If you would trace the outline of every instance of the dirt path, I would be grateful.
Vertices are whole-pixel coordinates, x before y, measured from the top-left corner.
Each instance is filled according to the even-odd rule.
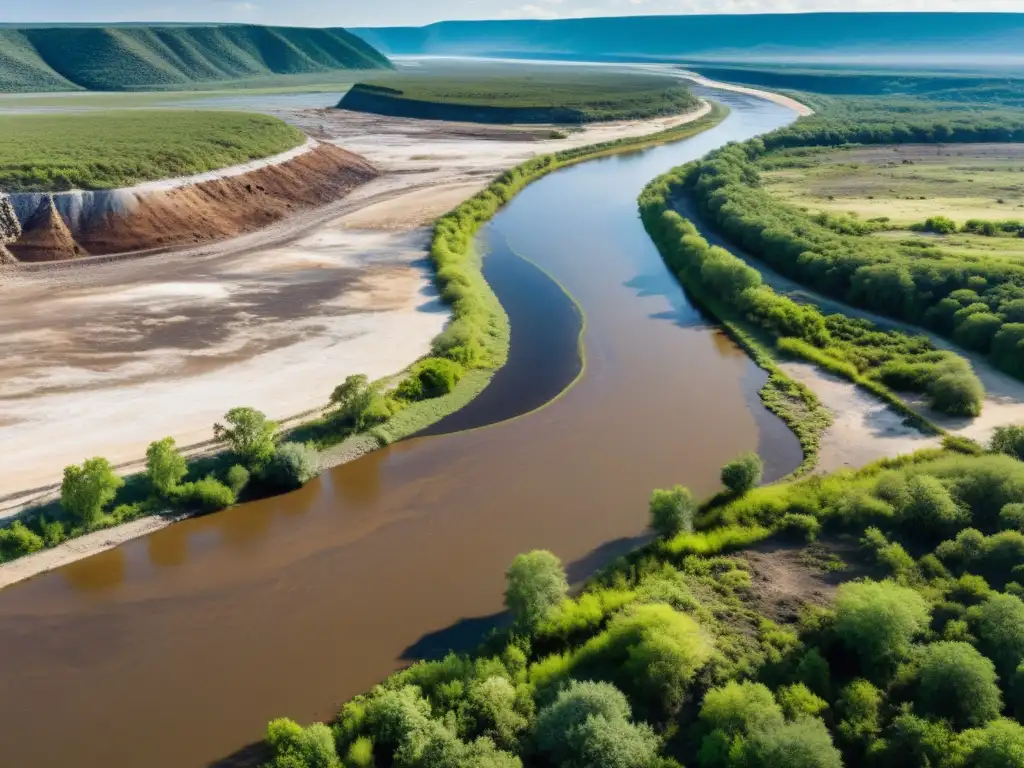
[[[835,420],[823,437],[817,472],[827,472],[846,467],[858,467],[881,458],[899,455],[940,444],[940,438],[924,435],[903,423],[903,417],[851,383],[807,363],[783,361],[779,364],[787,374],[809,386],[832,412]],[[951,342],[929,331],[852,307],[819,294],[776,272],[761,262],[731,245],[715,232],[704,227],[690,201],[678,200],[675,206],[680,213],[695,222],[709,242],[727,249],[759,271],[767,285],[798,302],[814,304],[827,314],[840,314],[869,320],[881,327],[925,336],[939,349],[952,350],[969,360],[987,392],[982,415],[973,419],[951,417],[931,410],[919,397],[904,397],[905,401],[933,422],[952,433],[986,442],[998,426],[1024,422],[1024,383],[996,369],[984,357],[955,347]]]

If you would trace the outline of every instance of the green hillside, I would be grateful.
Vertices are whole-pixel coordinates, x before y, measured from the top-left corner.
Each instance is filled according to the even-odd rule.
[[[389,60],[369,45],[343,30],[292,28],[236,25],[176,27],[168,26],[0,28],[0,92],[23,92],[84,89],[105,91],[183,87],[198,83],[264,78],[268,76],[390,68]]]

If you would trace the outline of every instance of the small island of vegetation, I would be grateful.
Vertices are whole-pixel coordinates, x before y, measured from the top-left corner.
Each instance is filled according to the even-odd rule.
[[[112,189],[160,179],[202,173],[278,154],[299,146],[305,140],[302,132],[274,117],[228,111],[138,111],[134,110],[70,115],[7,115],[0,118],[0,192],[62,191],[72,189]]]
[[[432,74],[407,74],[383,77],[355,85],[338,104],[340,108],[389,116],[485,123],[539,123],[578,124],[610,120],[643,119],[683,113],[697,108],[700,102],[679,79],[657,75],[592,72],[564,73],[545,71],[531,76],[476,77],[463,75],[457,77]]]

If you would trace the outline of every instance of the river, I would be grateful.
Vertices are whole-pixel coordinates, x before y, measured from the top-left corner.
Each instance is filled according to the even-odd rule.
[[[717,490],[719,466],[742,451],[758,449],[775,478],[798,466],[801,452],[793,435],[756,399],[766,376],[693,306],[664,266],[639,221],[635,197],[650,178],[723,144],[772,130],[795,119],[791,110],[759,99],[715,92],[734,111],[721,125],[696,137],[664,147],[593,161],[558,172],[525,189],[488,227],[483,237],[494,246],[486,268],[512,320],[512,363],[458,428],[529,412],[483,429],[412,439],[328,472],[299,492],[185,522],[0,593],[0,749],[4,764],[26,768],[73,765],[77,768],[200,768],[225,757],[260,737],[267,719],[285,714],[301,721],[332,717],[338,704],[412,660],[471,645],[501,619],[503,571],[516,553],[535,548],[550,548],[563,559],[574,582],[644,540],[651,489],[681,483],[704,495]],[[548,407],[532,410],[581,372],[575,348],[581,315],[548,275],[574,297],[585,317],[583,376]]]

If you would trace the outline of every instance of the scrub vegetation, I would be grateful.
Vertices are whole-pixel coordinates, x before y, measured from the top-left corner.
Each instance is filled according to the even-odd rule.
[[[576,597],[566,597],[566,575],[555,554],[539,551],[518,556],[507,571],[510,626],[491,635],[475,653],[417,663],[343,706],[334,722],[304,728],[288,719],[275,720],[268,729],[269,768],[316,766],[631,768],[830,768],[851,767],[1019,768],[1024,750],[1020,689],[1024,676],[1024,535],[1019,526],[1024,490],[1024,464],[1011,456],[974,446],[974,455],[936,449],[847,472],[761,488],[741,483],[703,506],[697,532],[685,529],[665,509],[686,510],[688,490],[655,491],[651,509],[658,540],[601,571]],[[762,584],[758,561],[743,552],[759,543],[798,553],[787,581],[799,585],[781,614]],[[747,478],[743,458],[722,473]]]
[[[951,109],[938,112],[928,104],[911,110],[901,103],[878,102],[856,120],[851,111],[857,103],[824,101],[825,111],[765,137],[714,152],[687,172],[686,185],[705,215],[723,235],[782,274],[824,294],[860,308],[934,330],[967,349],[989,356],[994,364],[1013,375],[1024,376],[1024,326],[1014,311],[1018,302],[1024,306],[1024,267],[1007,260],[966,258],[929,243],[874,237],[871,225],[861,226],[859,218],[812,212],[782,200],[761,182],[764,165],[779,157],[780,150],[791,150],[783,158],[793,158],[795,149],[848,144],[939,143],[950,145],[1024,140],[1024,113]],[[897,389],[919,390],[955,371],[960,394],[951,400],[946,387],[929,391],[938,410],[971,414],[970,393],[977,390],[963,370],[952,371],[956,359],[930,350],[925,341],[905,337],[895,358],[863,361],[847,359],[858,371]],[[946,226],[941,220],[932,219],[932,228]],[[828,354],[842,361],[843,355]]]
[[[198,83],[261,80],[274,76],[390,68],[389,60],[361,39],[341,29],[319,29],[234,25],[193,25],[165,26],[143,24],[113,27],[93,26],[0,28],[0,92],[30,92],[76,90],[153,90],[163,88],[179,88]]]
[[[0,115],[0,190],[8,192],[119,188],[147,181],[201,173],[281,153],[302,144],[305,136],[297,129],[269,116],[223,111],[110,111],[101,113],[65,115]]]
[[[679,79],[656,75],[583,71],[553,72],[547,70],[533,75],[508,76],[448,77],[426,74],[406,74],[389,76],[355,85],[339,103],[341,108],[395,116],[493,123],[584,123],[609,120],[642,119],[678,114],[696,109],[701,103]]]

